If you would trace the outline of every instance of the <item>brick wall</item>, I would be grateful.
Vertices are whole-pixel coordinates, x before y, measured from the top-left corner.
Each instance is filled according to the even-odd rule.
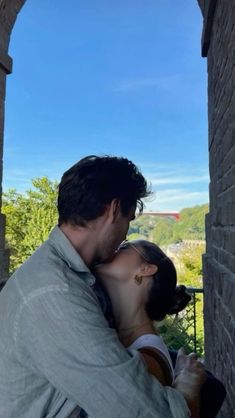
[[[0,290],[5,281],[8,277],[9,271],[9,252],[5,247],[5,217],[1,212],[2,181],[3,161],[4,120],[5,97],[6,87],[6,76],[11,73],[12,67],[12,61],[8,54],[8,49],[11,32],[15,22],[18,12],[24,4],[25,0],[0,0]]]
[[[208,365],[226,385],[228,394],[221,417],[232,418],[234,414],[235,384],[235,351],[233,347],[235,339],[235,195],[235,51],[235,0],[198,0],[200,6],[204,15],[204,24],[202,48],[203,54],[208,56],[208,109],[209,131],[210,175],[210,212],[206,220],[207,251],[204,260],[205,316],[205,329],[206,361]],[[0,198],[1,196],[3,135],[5,90],[6,75],[10,72],[10,66],[11,61],[7,54],[11,31],[18,13],[26,0],[0,0]],[[0,280],[6,277],[8,270],[8,254],[5,248],[4,232],[5,221],[0,209]]]
[[[205,19],[204,28],[204,55],[207,55],[208,67],[208,106],[209,140],[210,199],[210,210],[206,220],[206,234],[207,248],[204,260],[204,278],[205,300],[204,310],[205,320],[205,342],[206,362],[208,366],[226,384],[227,394],[226,401],[221,412],[221,417],[231,418],[235,416],[235,318],[235,2],[231,0],[222,0],[214,1],[204,0],[203,10]]]

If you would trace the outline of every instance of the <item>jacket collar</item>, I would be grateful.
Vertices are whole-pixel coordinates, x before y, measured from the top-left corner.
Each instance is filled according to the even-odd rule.
[[[49,236],[49,242],[56,250],[60,255],[60,256],[66,263],[69,267],[77,272],[82,272],[91,274],[90,270],[81,257],[69,240],[61,230],[59,226],[55,226],[51,232]]]

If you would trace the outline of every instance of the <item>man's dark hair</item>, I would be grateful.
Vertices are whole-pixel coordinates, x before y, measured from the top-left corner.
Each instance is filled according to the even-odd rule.
[[[151,194],[147,186],[147,182],[139,170],[132,162],[125,158],[108,156],[96,156],[92,155],[84,158],[78,162],[63,174],[59,187],[58,201],[59,225],[68,222],[78,225],[84,225],[86,221],[92,220],[102,215],[106,205],[116,198],[120,200],[121,211],[124,216],[127,215],[131,208],[137,205],[141,213],[143,210],[143,203],[141,199]]]

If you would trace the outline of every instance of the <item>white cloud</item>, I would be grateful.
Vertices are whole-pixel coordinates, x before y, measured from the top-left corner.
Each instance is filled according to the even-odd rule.
[[[27,181],[28,179],[27,173],[25,170],[19,169],[9,169],[5,171],[4,172],[4,181],[8,182],[13,181],[22,181],[20,180]]]
[[[209,176],[208,169],[203,167],[195,167],[179,164],[161,164],[155,163],[141,163],[137,165],[141,168],[143,174],[146,178],[151,184],[153,186],[176,185],[176,184],[181,185],[187,185],[199,183],[209,184]]]
[[[184,174],[186,175],[177,176],[173,176],[157,177],[149,178],[149,180],[153,186],[157,185],[176,184],[188,184],[195,183],[204,182],[208,183],[209,179],[209,175],[188,175]]]
[[[181,73],[165,75],[166,76],[138,77],[129,78],[118,80],[116,81],[111,89],[114,92],[136,92],[145,89],[152,88],[157,89],[162,92],[166,92],[172,94],[170,95],[186,94],[193,99],[195,94],[203,90],[204,86],[203,81],[194,74],[193,75],[186,72],[187,73]]]
[[[112,91],[117,92],[134,92],[144,88],[150,88],[154,87],[168,90],[172,88],[171,87],[176,85],[182,77],[181,75],[173,74],[175,75],[171,75],[162,77],[149,77],[137,78],[122,80],[118,81],[114,87],[113,86]]]
[[[16,189],[18,193],[19,192],[23,192],[27,189],[29,188],[31,182],[30,181],[30,176],[27,175],[27,172],[20,169],[10,169],[3,173],[3,190],[6,191],[9,189]]]
[[[165,211],[179,211],[186,207],[190,207],[201,204],[207,203],[209,199],[208,191],[190,191],[178,188],[170,188],[172,189],[160,190],[154,194],[154,198],[145,201],[146,210]]]
[[[173,164],[153,163],[146,163],[144,162],[137,165],[142,169],[142,174],[146,177],[153,191],[153,196],[152,196],[145,200],[146,210],[165,211],[178,211],[186,207],[191,207],[199,204],[203,204],[209,202],[208,186],[209,180],[208,167],[198,167],[187,164],[182,165],[178,163]]]
[[[128,92],[140,90],[141,88],[150,87],[159,87],[161,81],[157,78],[144,78],[142,79],[137,79],[122,81],[118,82],[116,86],[112,89],[112,91],[117,92]]]

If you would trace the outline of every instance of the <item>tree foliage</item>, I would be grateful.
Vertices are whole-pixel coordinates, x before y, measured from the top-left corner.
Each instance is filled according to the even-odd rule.
[[[148,215],[142,215],[132,222],[129,230],[129,234],[136,233],[154,242],[160,246],[180,242],[186,239],[189,240],[205,240],[205,215],[208,211],[208,203],[203,205],[199,205],[191,208],[186,208],[180,211],[180,219],[176,221],[176,220],[170,217],[159,217]]]
[[[202,277],[202,256],[205,251],[205,242],[198,244],[193,248],[187,247],[181,253],[181,260],[183,267],[178,281],[184,283],[188,287],[203,288]],[[196,327],[197,343],[199,353],[202,354],[203,353],[204,339],[204,331],[203,308],[203,293],[195,293],[193,296],[195,303],[196,323]],[[189,335],[193,335],[194,329],[192,325],[188,328],[187,333]]]
[[[209,209],[207,204],[199,205],[191,208],[187,208],[183,209],[180,213],[180,217],[179,221],[175,222],[173,232],[174,241],[181,240],[205,240],[205,216]]]
[[[188,288],[192,288],[192,298],[186,309],[175,316],[167,317],[163,324],[160,324],[160,332],[163,336],[168,346],[174,349],[178,349],[182,345],[188,352],[196,350],[199,355],[202,356],[204,352],[204,334],[203,311],[202,275],[202,255],[205,251],[205,243],[196,241],[192,247],[192,241],[190,241],[190,246],[188,246],[183,243],[179,247],[179,252],[174,261],[178,274],[178,283],[183,284]],[[193,289],[196,288],[197,292]]]
[[[150,235],[150,240],[158,244],[159,245],[166,245],[171,242],[173,241],[173,229],[175,222],[175,221],[169,218],[160,218],[158,222],[156,224]]]
[[[29,190],[24,194],[20,194],[16,190],[12,189],[3,194],[3,204],[2,211],[6,216],[6,240],[11,252],[10,267],[11,273],[42,244],[42,242],[47,238],[50,231],[57,222],[57,211],[56,207],[57,197],[57,182],[51,181],[46,177],[41,178],[36,178],[32,180],[32,184],[33,188]]]

